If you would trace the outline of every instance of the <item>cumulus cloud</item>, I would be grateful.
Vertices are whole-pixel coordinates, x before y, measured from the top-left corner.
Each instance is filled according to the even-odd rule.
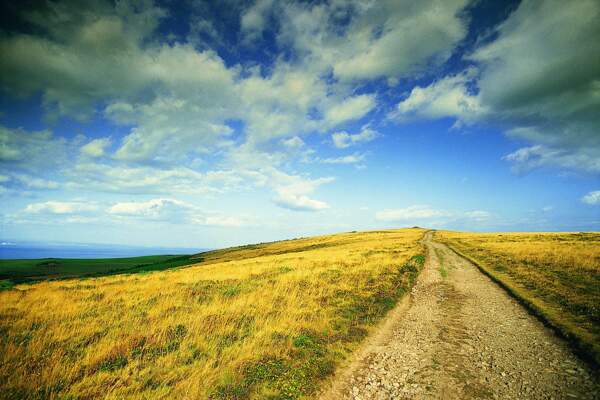
[[[65,187],[69,189],[83,189],[110,192],[147,194],[158,193],[221,193],[236,187],[242,183],[244,175],[231,170],[218,170],[202,173],[187,167],[132,166],[101,163],[81,162],[76,164],[65,172],[66,181]]]
[[[226,122],[232,119],[243,120],[247,142],[257,143],[323,130],[344,122],[361,118],[374,107],[374,97],[370,95],[352,96],[349,91],[332,88],[320,75],[327,69],[307,69],[301,64],[278,60],[267,74],[255,67],[226,66],[220,56],[211,49],[198,50],[189,43],[162,43],[154,39],[153,32],[167,12],[149,2],[134,6],[128,2],[120,2],[116,6],[100,1],[81,6],[64,1],[28,14],[27,22],[46,31],[47,35],[16,33],[0,38],[0,49],[3,55],[0,65],[1,77],[11,77],[0,82],[15,93],[43,92],[45,106],[49,112],[80,118],[91,116],[99,105],[106,105],[102,111],[105,117],[118,124],[130,126],[130,131],[118,144],[114,157],[127,162],[165,161],[174,162],[188,155],[207,153],[228,144],[233,130]],[[274,3],[260,0],[242,15],[242,31],[247,32],[263,28],[263,16]],[[84,144],[81,153],[91,157],[105,156],[107,144],[101,141]],[[16,157],[16,149],[6,148],[3,157]]]
[[[331,136],[334,146],[341,149],[349,147],[360,143],[364,143],[369,142],[373,140],[379,136],[378,132],[372,129],[365,125],[358,134],[350,134],[345,131],[338,132],[334,132]]]
[[[184,208],[190,208],[185,203],[174,199],[154,199],[142,202],[123,202],[117,203],[110,207],[108,212],[111,214],[133,216],[152,218],[163,217],[163,218],[173,210]]]
[[[105,153],[106,147],[110,146],[111,142],[110,138],[100,138],[98,139],[94,139],[89,142],[81,147],[81,153],[87,156],[92,157],[102,157]]]
[[[309,58],[312,64],[332,66],[334,77],[344,81],[402,76],[426,65],[433,66],[446,60],[454,47],[466,34],[466,22],[458,15],[468,2],[462,0],[438,2],[430,1],[389,1],[367,2],[353,0],[342,2],[331,2],[310,4],[281,2],[274,14],[278,16],[281,28],[278,34],[278,41],[291,45],[304,58]]]
[[[559,0],[524,0],[508,18],[495,29],[493,40],[484,40],[466,58],[474,64],[465,71],[439,79],[427,86],[413,88],[408,97],[401,101],[391,115],[401,120],[416,118],[434,119],[452,117],[457,119],[456,127],[466,123],[490,123],[508,127],[505,133],[510,137],[530,142],[530,146],[524,147],[503,158],[514,163],[514,170],[522,172],[534,168],[551,166],[597,173],[600,169],[597,161],[600,157],[600,124],[597,116],[600,109],[600,60],[590,55],[600,53],[600,28],[597,21],[600,16],[600,3],[593,0],[584,0],[565,8]]]
[[[202,210],[194,204],[171,198],[155,198],[150,200],[140,201],[119,202],[114,204],[108,209],[108,213],[121,219],[138,218],[147,221],[158,221],[170,223],[183,223],[197,225],[219,227],[240,227],[253,223],[250,219],[246,217],[230,215]]]
[[[600,52],[600,44],[597,39],[600,32],[597,20],[600,15],[600,4],[593,0],[581,0],[569,7],[561,7],[562,2],[555,0],[542,1],[536,0],[524,0],[508,19],[497,28],[498,38],[477,49],[470,58],[481,64],[482,76],[478,83],[481,91],[482,101],[498,109],[525,115],[540,114],[545,117],[566,116],[574,113],[590,115],[598,107],[597,86],[599,60],[591,55]],[[530,24],[533,19],[537,24]]]
[[[197,205],[187,202],[172,198],[155,198],[147,200],[123,201],[110,204],[110,205],[94,202],[76,200],[72,201],[49,201],[29,204],[20,212],[9,217],[14,220],[29,223],[62,223],[95,223],[99,222],[126,223],[134,220],[152,223],[179,223],[195,225],[218,227],[241,227],[254,223],[251,218],[245,216],[229,215],[218,212],[201,210]]]
[[[299,195],[292,192],[289,192],[285,189],[280,189],[277,198],[274,199],[275,203],[281,207],[296,211],[317,211],[326,209],[330,208],[328,204],[320,200],[312,199],[305,195]]]
[[[353,155],[340,156],[342,157],[326,158],[321,161],[321,162],[327,164],[355,164],[364,161],[364,155],[360,154],[351,154]]]
[[[470,93],[467,85],[471,82],[476,73],[474,68],[453,76],[449,76],[434,82],[430,85],[426,87],[414,87],[407,98],[398,103],[396,110],[390,116],[401,119],[418,118],[427,118],[434,119],[448,117],[457,117],[460,121],[468,123],[479,119],[485,114],[485,108],[481,105],[477,95]]]
[[[375,100],[373,95],[360,95],[358,96],[351,97],[327,110],[325,116],[327,121],[331,126],[335,126],[347,121],[356,120],[360,119],[375,107]]]
[[[36,131],[27,131],[23,129],[10,129],[0,125],[0,164],[13,165],[29,169],[36,169],[43,166],[56,165],[66,158],[69,143],[66,139],[54,136],[52,132],[48,130]]]
[[[268,141],[274,138],[282,138],[296,136],[325,128],[322,118],[312,114],[318,109],[322,115],[324,109],[344,99],[344,95],[331,95],[328,91],[327,85],[312,71],[297,67],[284,62],[277,62],[269,76],[263,76],[258,69],[252,69],[249,76],[239,81],[235,87],[241,103],[236,112],[247,122],[246,131],[250,143],[259,143]]]
[[[317,187],[333,181],[333,178],[308,179],[297,176],[289,175],[278,172],[273,176],[277,181],[274,189],[277,195],[273,200],[275,204],[283,208],[298,211],[318,211],[326,209],[330,207],[326,202],[309,197],[309,195],[315,191]]]
[[[584,203],[590,205],[596,205],[600,204],[600,190],[596,191],[592,191],[583,196],[581,200]]]
[[[540,145],[536,145],[520,148],[502,158],[512,164],[512,170],[516,173],[524,173],[540,167],[556,167],[573,170],[585,170],[594,173],[600,172],[600,159],[596,154],[596,149],[582,149],[581,151],[575,152],[565,149],[561,149]]]
[[[383,2],[379,5],[368,9],[349,29],[350,37],[346,57],[339,57],[334,67],[335,74],[344,79],[372,78],[381,76],[394,77],[403,75],[426,63],[433,65],[445,61],[450,55],[453,48],[466,34],[465,23],[458,15],[467,1],[447,1],[434,5],[427,1],[416,3],[400,1]],[[373,28],[381,29],[381,34],[373,35]]]
[[[148,1],[135,5],[128,1],[120,2],[114,6],[102,1],[72,4],[65,0],[28,14],[28,23],[46,30],[48,35],[15,34],[1,37],[0,83],[17,93],[43,92],[44,104],[50,113],[83,119],[92,115],[97,104],[108,103],[104,115],[113,121],[135,126],[123,140],[117,152],[119,158],[130,160],[175,157],[202,150],[221,136],[232,132],[223,121],[231,116],[223,113],[225,106],[235,110],[234,81],[236,71],[226,67],[220,57],[211,50],[198,51],[190,44],[169,44],[153,41],[151,35],[166,13]],[[99,142],[82,147],[83,154],[94,157],[103,152]]]
[[[89,106],[99,98],[137,92],[151,81],[154,72],[152,55],[140,52],[140,44],[144,37],[156,27],[165,11],[147,4],[138,8],[129,2],[121,2],[114,8],[102,1],[82,3],[65,1],[53,3],[24,15],[28,23],[48,33],[46,37],[23,34],[4,36],[0,41],[0,51],[3,55],[0,66],[2,84],[22,93],[31,93],[39,90],[43,91],[46,104],[61,114],[69,113],[78,117],[89,116]]]
[[[139,218],[145,221],[160,221],[170,223],[183,223],[206,226],[233,227],[239,227],[249,223],[246,219],[235,216],[203,211],[193,204],[171,198],[157,198],[143,201],[119,202],[112,205],[108,210],[109,214],[122,218]]]
[[[295,136],[287,139],[283,139],[281,142],[286,148],[291,149],[297,149],[302,148],[305,144],[303,140],[297,136]]]
[[[246,41],[256,40],[266,27],[267,21],[274,2],[274,0],[258,0],[242,14],[240,23],[242,32],[246,35]]]
[[[25,174],[16,173],[12,175],[12,180],[20,182],[24,186],[28,188],[35,189],[42,189],[40,190],[49,189],[58,189],[61,185],[57,182],[52,180],[48,180],[40,178]]]
[[[558,0],[546,1],[524,0],[517,9],[498,29],[498,39],[477,49],[471,57],[481,65],[482,74],[478,82],[481,101],[503,117],[517,122],[517,126],[507,133],[520,139],[528,140],[535,144],[526,152],[535,153],[533,164],[557,166],[570,169],[580,169],[596,172],[600,171],[598,160],[600,156],[600,124],[597,117],[600,106],[600,60],[590,55],[600,53],[600,27],[597,22],[600,17],[600,3],[593,0],[580,1],[570,7],[562,7]],[[529,23],[533,20],[537,21],[535,25]]]
[[[97,211],[99,207],[95,203],[76,201],[68,201],[64,202],[60,201],[49,201],[45,202],[28,204],[24,210],[25,213],[36,214],[42,213],[57,214],[76,214],[87,213]]]

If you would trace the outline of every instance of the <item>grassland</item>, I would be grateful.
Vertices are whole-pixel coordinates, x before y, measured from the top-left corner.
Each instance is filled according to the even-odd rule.
[[[575,344],[581,354],[596,365],[600,365],[600,233],[489,233],[483,234],[440,231],[435,233],[435,238],[445,243],[458,252],[471,259],[493,278],[501,283],[518,298]]]
[[[418,241],[425,232],[420,229],[340,234],[229,249],[204,253],[195,258],[200,263],[185,268],[137,274],[42,282],[0,291],[0,384],[3,398],[131,398],[290,399],[311,398],[317,393],[319,386],[356,347],[369,331],[412,285],[424,261],[422,245]]]
[[[197,260],[192,260],[190,255],[157,255],[153,256],[146,256],[123,258],[85,259],[62,259],[58,258],[32,259],[0,260],[0,287],[4,286],[8,287],[18,283],[37,281],[47,279],[58,279],[106,275],[122,273],[132,273],[162,270],[190,264],[197,263]]]

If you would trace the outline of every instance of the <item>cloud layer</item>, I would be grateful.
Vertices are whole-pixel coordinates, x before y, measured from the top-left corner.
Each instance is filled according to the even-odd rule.
[[[382,171],[401,166],[402,173],[414,167],[404,158],[420,151],[435,165],[439,154],[433,146],[412,149],[408,137],[433,133],[443,140],[447,124],[452,135],[464,132],[502,132],[506,145],[490,160],[461,172],[482,171],[497,161],[520,177],[538,169],[595,179],[600,173],[600,58],[600,2],[583,0],[567,7],[557,0],[522,0],[501,21],[491,14],[489,26],[472,11],[489,5],[465,0],[384,1],[338,0],[314,2],[260,0],[239,2],[188,4],[189,15],[178,15],[172,3],[126,0],[120,2],[63,0],[39,5],[13,6],[15,23],[0,30],[0,87],[6,109],[0,113],[0,197],[18,198],[19,218],[56,218],[61,215],[89,219],[100,215],[115,221],[183,221],[203,226],[241,227],[249,220],[235,211],[249,205],[271,211],[338,222],[339,210],[358,194],[407,185],[410,175],[391,176]],[[448,211],[422,205],[430,200],[398,195],[400,205],[380,203],[371,223],[467,221],[476,224],[496,217],[476,204],[465,211]],[[584,185],[571,201],[583,208],[597,203],[595,192]],[[27,119],[11,108],[13,103],[28,108]],[[80,198],[99,198],[96,202],[81,202]],[[448,145],[446,151],[463,151]]]

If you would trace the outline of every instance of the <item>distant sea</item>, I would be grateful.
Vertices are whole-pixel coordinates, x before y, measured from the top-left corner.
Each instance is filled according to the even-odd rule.
[[[184,248],[150,247],[98,244],[66,243],[19,242],[6,240],[8,241],[0,241],[0,259],[29,259],[52,258],[107,258],[130,257],[150,255],[168,255],[193,254],[208,250],[199,248]]]

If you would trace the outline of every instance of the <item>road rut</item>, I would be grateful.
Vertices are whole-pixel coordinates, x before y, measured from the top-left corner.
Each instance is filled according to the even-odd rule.
[[[459,399],[600,399],[600,385],[596,375],[573,354],[566,343],[525,310],[522,306],[469,262],[452,251],[446,245],[432,241],[432,234],[428,233],[423,241],[429,252],[427,262],[411,294],[410,305],[405,305],[402,312],[396,313],[382,327],[386,332],[379,332],[377,341],[368,345],[348,368],[341,373],[321,399]]]

